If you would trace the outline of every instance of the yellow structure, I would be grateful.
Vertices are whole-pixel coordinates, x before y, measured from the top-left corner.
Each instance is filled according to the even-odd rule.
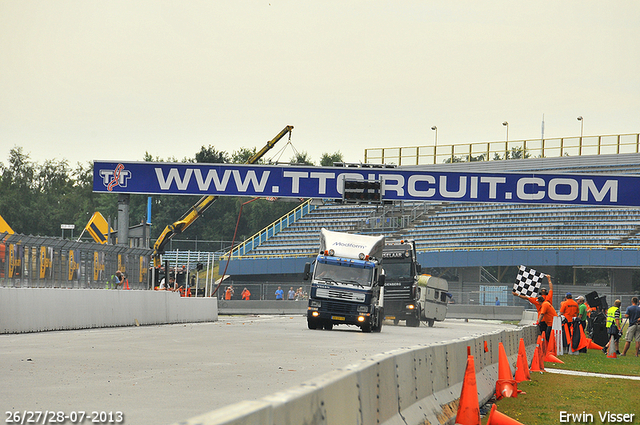
[[[631,153],[640,153],[640,133],[625,134],[542,139],[484,142],[476,142],[468,144],[422,146],[379,148],[365,148],[364,163],[377,164],[394,164],[399,166],[422,165],[457,162],[467,162],[503,159],[534,158],[543,158],[569,156],[596,155]]]

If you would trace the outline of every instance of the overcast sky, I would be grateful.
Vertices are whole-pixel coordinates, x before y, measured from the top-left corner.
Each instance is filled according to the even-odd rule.
[[[102,0],[54,1],[0,0],[0,161],[6,163],[11,148],[21,146],[36,163],[49,159],[66,159],[72,164],[97,160],[142,161],[145,152],[162,159],[192,157],[203,145],[230,152],[243,147],[261,147],[287,125],[294,125],[292,145],[318,162],[322,153],[342,152],[347,162],[363,161],[365,147],[433,145],[436,125],[439,145],[506,139],[504,121],[509,121],[509,140],[540,138],[543,113],[545,118],[545,138],[580,135],[579,115],[584,117],[584,135],[640,133],[640,2],[632,1],[328,1],[274,0],[192,1]],[[294,153],[289,147],[282,158],[288,160]]]

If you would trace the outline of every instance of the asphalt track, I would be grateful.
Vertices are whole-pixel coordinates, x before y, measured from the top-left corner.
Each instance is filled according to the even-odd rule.
[[[419,329],[385,324],[381,333],[362,334],[356,327],[338,326],[331,331],[308,330],[303,316],[220,316],[219,322],[194,324],[116,328],[7,335],[0,335],[0,401],[5,424],[9,412],[22,411],[103,412],[123,412],[125,425],[170,424],[243,400],[253,400],[296,385],[330,371],[359,361],[370,356],[399,348],[441,342],[512,327],[495,321],[447,320],[429,328],[423,324]]]

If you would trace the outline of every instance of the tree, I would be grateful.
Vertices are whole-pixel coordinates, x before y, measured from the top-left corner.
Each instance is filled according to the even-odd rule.
[[[302,151],[304,152],[296,152],[294,156],[290,159],[290,163],[293,165],[309,165],[313,166],[314,164],[313,162],[306,151]]]
[[[209,147],[202,146],[199,152],[195,153],[195,162],[202,163],[226,163],[230,162],[229,157],[227,153],[223,151],[218,151],[211,145],[207,146]]]
[[[344,162],[342,152],[338,151],[332,154],[327,153],[323,153],[320,160],[320,165],[323,166],[333,166],[334,161],[335,162]]]
[[[232,163],[241,164],[247,163],[251,157],[255,155],[257,151],[256,148],[251,149],[245,148],[241,148],[241,149],[232,153],[231,160]],[[265,161],[261,158],[257,163],[262,163]]]

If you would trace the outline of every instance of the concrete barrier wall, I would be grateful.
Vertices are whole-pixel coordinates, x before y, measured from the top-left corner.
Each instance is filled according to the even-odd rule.
[[[220,315],[221,314],[235,315],[250,314],[272,314],[276,315],[295,314],[306,314],[308,303],[307,299],[298,301],[288,300],[219,300],[218,305]]]
[[[219,300],[219,314],[306,314],[307,308],[307,301],[294,301],[284,300],[280,301],[272,300],[250,300],[246,301],[238,300]],[[448,306],[446,318],[461,319],[508,320],[521,320],[524,311],[524,307],[512,306],[482,306],[454,304]]]
[[[419,346],[380,354],[321,376],[291,389],[254,401],[245,401],[181,422],[180,425],[205,425],[286,424],[290,425],[314,423],[332,425],[380,423],[385,425],[430,424],[454,424],[467,361],[467,346],[474,357],[479,398],[481,405],[489,400],[495,392],[495,385],[498,375],[498,344],[502,341],[513,372],[515,366],[520,338],[524,339],[528,357],[531,358],[537,338],[537,329],[533,326],[501,331],[482,336],[460,339],[441,345]],[[485,343],[489,350],[484,351]]]
[[[217,299],[213,298],[181,298],[178,293],[162,291],[74,289],[31,288],[0,288],[0,333],[16,333],[123,326],[215,321],[218,317]]]

